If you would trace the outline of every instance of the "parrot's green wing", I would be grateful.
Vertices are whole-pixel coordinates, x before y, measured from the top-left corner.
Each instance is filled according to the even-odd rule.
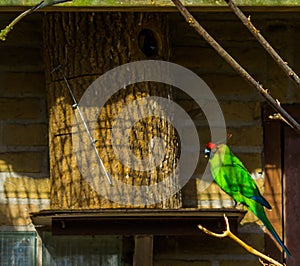
[[[244,197],[254,200],[258,202],[267,208],[271,209],[271,207],[267,201],[263,197],[260,193],[257,186],[255,182],[243,164],[230,150],[226,144],[219,145],[217,150],[210,160],[211,171],[214,179],[219,186],[223,190],[231,196],[235,201],[243,204],[248,205],[247,201]],[[223,155],[223,161],[222,158],[222,153]]]

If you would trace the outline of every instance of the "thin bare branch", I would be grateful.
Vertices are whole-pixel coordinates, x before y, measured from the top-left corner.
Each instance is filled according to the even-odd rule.
[[[224,217],[226,225],[226,229],[222,234],[218,234],[211,231],[200,225],[198,225],[198,228],[207,234],[215,237],[222,238],[227,237],[227,236],[236,242],[250,253],[271,263],[276,266],[284,266],[284,265],[280,263],[258,251],[244,242],[230,231],[230,227],[228,219],[226,215],[224,213]]]
[[[263,88],[263,86],[252,77],[233,57],[227,53],[227,51],[208,33],[190,13],[183,5],[180,0],[172,0],[172,1],[188,23],[192,27],[207,41],[226,62],[242,77],[246,80],[256,89],[258,93],[264,97],[267,103],[279,113],[280,113],[283,118],[288,122],[288,125],[292,125],[292,128],[300,135],[300,124],[286,111],[284,110],[268,92],[268,90]]]
[[[26,16],[34,11],[34,7],[27,10],[22,13],[11,22],[10,24],[0,31],[0,41],[5,41],[8,34],[18,22]]]
[[[7,37],[8,34],[18,22],[26,16],[38,10],[39,9],[44,8],[49,6],[58,4],[63,2],[72,1],[72,0],[56,0],[52,1],[42,1],[36,5],[27,10],[22,13],[11,22],[10,24],[0,31],[0,41],[5,41]]]
[[[290,78],[300,87],[300,79],[299,77],[287,63],[280,56],[269,43],[261,34],[259,30],[255,27],[251,21],[250,15],[248,18],[247,18],[237,5],[231,0],[225,0],[225,1],[231,9],[242,22],[248,29],[257,40],[264,48],[270,55],[287,76]]]

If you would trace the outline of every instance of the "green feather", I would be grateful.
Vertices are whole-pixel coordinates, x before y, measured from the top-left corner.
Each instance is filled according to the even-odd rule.
[[[231,196],[236,202],[244,205],[260,219],[278,242],[286,253],[290,255],[290,253],[286,248],[266,216],[263,206],[271,209],[271,207],[265,198],[261,194],[255,182],[243,164],[230,150],[228,146],[224,144],[220,144],[215,149],[211,151],[210,160],[209,159],[211,173],[215,181],[221,189]]]

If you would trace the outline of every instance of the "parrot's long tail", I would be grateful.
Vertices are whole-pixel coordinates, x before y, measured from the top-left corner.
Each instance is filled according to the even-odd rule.
[[[278,235],[270,222],[267,217],[264,211],[264,210],[261,212],[257,212],[256,214],[259,219],[260,219],[270,232],[272,235],[280,245],[283,249],[288,255],[289,256],[291,256],[291,254]]]

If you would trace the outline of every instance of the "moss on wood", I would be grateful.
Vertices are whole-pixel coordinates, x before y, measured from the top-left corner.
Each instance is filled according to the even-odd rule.
[[[170,7],[174,6],[171,0],[108,0],[101,0],[103,1],[95,0],[73,0],[73,2],[60,5],[61,6],[84,7],[146,7]],[[236,4],[243,6],[300,6],[300,0],[236,0]],[[188,6],[207,6],[211,7],[216,6],[226,6],[225,1],[219,0],[183,0],[183,3]],[[0,6],[32,6],[37,4],[40,0],[0,0]]]

